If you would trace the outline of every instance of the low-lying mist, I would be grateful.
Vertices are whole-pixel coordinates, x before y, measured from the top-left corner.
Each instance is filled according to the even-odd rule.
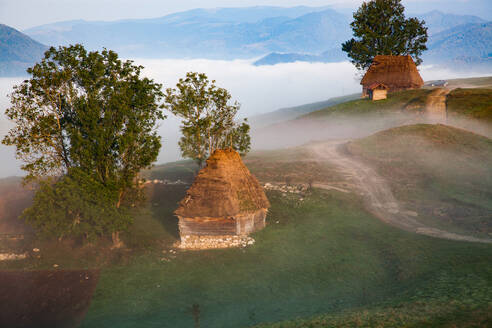
[[[11,104],[7,95],[11,93],[13,86],[18,84],[23,80],[20,78],[0,78],[0,139],[3,139],[8,132],[12,125],[7,119],[5,115],[5,111]],[[10,176],[23,174],[20,168],[21,163],[15,157],[15,151],[14,147],[7,147],[0,143],[0,178]]]
[[[283,148],[298,146],[311,142],[332,139],[348,139],[363,138],[380,131],[399,126],[423,123],[440,123],[468,130],[490,138],[492,137],[492,127],[475,120],[459,117],[450,118],[446,120],[438,121],[430,117],[409,112],[396,111],[385,114],[343,115],[334,115],[324,118],[303,118],[273,125],[263,128],[252,130],[252,149],[265,150]]]
[[[423,225],[468,236],[484,238],[490,241],[492,229],[492,218],[491,214],[492,204],[492,149],[490,139],[459,129],[443,125],[413,125],[388,130],[347,144],[346,149],[352,157],[370,164],[386,181],[400,204],[400,209],[411,210],[413,218]],[[399,218],[406,220],[404,216]]]
[[[229,90],[235,100],[241,103],[240,117],[248,117],[282,108],[326,100],[330,98],[360,92],[359,77],[353,65],[348,62],[336,63],[307,63],[301,62],[258,67],[252,64],[253,60],[241,60],[229,61],[207,60],[135,59],[135,63],[145,66],[144,74],[163,84],[164,88],[174,87],[179,78],[184,77],[187,71],[204,72],[220,86]],[[402,118],[385,117],[381,122],[382,117],[336,120],[321,124],[314,123],[295,128],[269,129],[268,133],[253,131],[253,149],[281,147],[286,147],[301,144],[313,139],[336,138],[350,138],[359,137],[400,123]],[[157,163],[162,163],[181,159],[178,147],[179,133],[179,119],[168,113],[168,118],[159,124],[159,132],[163,139],[163,145]],[[0,78],[0,139],[6,134],[10,126],[3,113],[10,104],[6,95],[11,92],[14,85],[21,82],[24,78]],[[13,148],[0,145],[0,177],[22,174],[19,161],[15,160],[15,152]],[[424,80],[444,79],[471,76],[482,76],[487,74],[476,72],[460,73],[428,66],[421,66],[421,73]]]

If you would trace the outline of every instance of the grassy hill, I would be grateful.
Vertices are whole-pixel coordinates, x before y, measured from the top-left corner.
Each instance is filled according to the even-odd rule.
[[[305,115],[299,118],[299,120],[320,119],[326,119],[330,116],[335,115],[353,115],[376,114],[385,114],[391,112],[401,112],[402,110],[417,111],[423,111],[425,107],[425,103],[428,95],[431,93],[431,89],[420,89],[416,90],[410,90],[392,93],[389,94],[387,99],[381,101],[375,102],[368,99],[358,99],[334,105]]]
[[[463,130],[441,125],[426,125],[422,124],[396,128],[384,131],[363,139],[353,141],[346,146],[345,151],[373,166],[379,174],[386,178],[399,201],[403,201],[406,207],[419,212],[417,219],[434,226],[452,231],[487,236],[492,236],[491,200],[492,180],[492,140]],[[307,319],[297,319],[273,324],[263,324],[256,327],[288,328],[293,327],[422,327],[489,327],[492,323],[491,309],[489,297],[482,293],[479,287],[466,286],[470,283],[474,284],[478,282],[470,276],[456,283],[464,288],[459,292],[455,290],[449,294],[448,278],[456,274],[456,270],[471,269],[469,265],[460,261],[455,263],[452,275],[446,268],[439,273],[429,274],[428,279],[433,280],[434,284],[423,288],[416,283],[411,290],[401,291],[380,303],[367,306],[359,306],[349,309],[334,311]],[[482,306],[470,307],[466,304],[471,298],[483,298]],[[478,270],[483,273],[491,271],[492,267],[488,264]],[[483,283],[489,286],[492,276],[484,277]],[[417,250],[415,258],[421,260]],[[429,254],[436,254],[433,250]]]
[[[292,119],[255,129],[252,138],[254,148],[261,149],[275,149],[281,147],[298,146],[311,141],[330,139],[344,139],[365,137],[379,131],[403,125],[430,122],[426,115],[427,99],[434,89],[429,87],[416,90],[408,90],[389,94],[387,99],[378,101],[360,98],[343,102],[310,112]],[[492,137],[492,77],[487,77],[448,80],[451,90],[447,97],[446,104],[448,108],[447,124],[470,130],[489,137]]]
[[[479,88],[471,89],[459,88],[451,91],[447,97],[446,104],[449,116],[454,117],[466,117],[492,124],[492,89],[486,88]]]
[[[335,104],[299,117],[299,120],[315,118],[313,119],[327,118],[331,115],[352,115],[382,113],[403,111],[410,112],[422,112],[425,108],[426,100],[428,95],[432,92],[432,88],[423,88],[416,90],[408,90],[389,94],[388,99],[375,102],[368,99],[355,99],[351,101]],[[492,77],[482,77],[480,78],[452,79],[448,80],[448,87],[453,89],[448,96],[447,104],[452,114],[459,114],[466,117],[473,118],[480,118],[488,117],[492,111]],[[480,114],[475,114],[478,110]]]
[[[354,94],[350,95],[331,98],[327,100],[293,107],[279,109],[275,111],[247,118],[252,127],[255,129],[261,128],[272,124],[276,124],[285,121],[290,120],[309,113],[315,111],[331,106],[352,100],[359,98],[361,96],[358,94]]]
[[[380,132],[372,136],[349,143],[346,149],[353,155],[365,161],[375,168],[379,174],[386,178],[397,199],[405,203],[405,207],[419,213],[418,219],[432,226],[455,232],[488,237],[492,236],[492,140],[470,132],[443,125],[433,125],[421,124],[400,127]]]
[[[404,91],[390,94],[388,99],[376,102],[360,98],[333,105],[298,117],[290,120],[271,125],[255,130],[252,136],[253,148],[262,149],[275,149],[285,147],[299,146],[312,141],[330,139],[343,139],[364,137],[381,130],[404,124],[414,123],[422,120],[427,97],[433,90],[427,89]]]
[[[487,76],[489,77],[467,78],[453,79],[447,80],[449,84],[448,87],[453,88],[492,88],[492,76]]]

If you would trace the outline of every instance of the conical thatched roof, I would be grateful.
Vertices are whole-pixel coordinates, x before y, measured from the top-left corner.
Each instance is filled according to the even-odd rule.
[[[254,212],[260,209],[266,209],[271,206],[263,190],[258,181],[249,171],[243,163],[239,154],[233,150],[216,150],[207,161],[207,165],[198,174],[184,199],[180,202],[180,206],[175,212],[178,216],[191,218],[198,217],[206,217],[213,218],[234,216],[243,213],[247,213]]]
[[[424,83],[411,56],[400,56],[378,55],[373,60],[373,62],[361,81],[361,85],[367,88],[367,87],[376,83],[388,86],[390,90],[395,90],[409,88],[418,88],[423,87]]]

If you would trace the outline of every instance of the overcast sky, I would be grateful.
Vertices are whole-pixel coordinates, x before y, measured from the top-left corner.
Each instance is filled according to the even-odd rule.
[[[90,20],[113,20],[129,18],[144,18],[159,17],[174,12],[197,8],[239,7],[263,5],[282,6],[286,7],[299,5],[314,6],[320,6],[331,5],[338,8],[356,8],[363,0],[0,0],[0,22],[18,29],[24,29],[35,26],[59,21],[79,19]],[[437,9],[446,12],[461,14],[475,14],[487,19],[492,19],[492,0],[404,0],[403,2],[410,12],[422,12]]]

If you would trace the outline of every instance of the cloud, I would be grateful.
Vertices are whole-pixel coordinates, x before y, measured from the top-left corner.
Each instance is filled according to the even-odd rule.
[[[227,61],[198,59],[194,60],[158,60],[138,59],[134,61],[145,67],[144,73],[158,82],[163,83],[165,88],[174,86],[180,77],[184,77],[186,72],[193,71],[206,73],[210,79],[215,79],[218,86],[226,88],[231,92],[233,99],[239,101],[242,105],[241,116],[249,116],[274,110],[279,108],[323,100],[339,95],[357,92],[359,88],[359,83],[356,79],[356,70],[349,62],[337,63],[298,63],[280,64],[272,66],[253,66],[250,61],[243,60]]]

